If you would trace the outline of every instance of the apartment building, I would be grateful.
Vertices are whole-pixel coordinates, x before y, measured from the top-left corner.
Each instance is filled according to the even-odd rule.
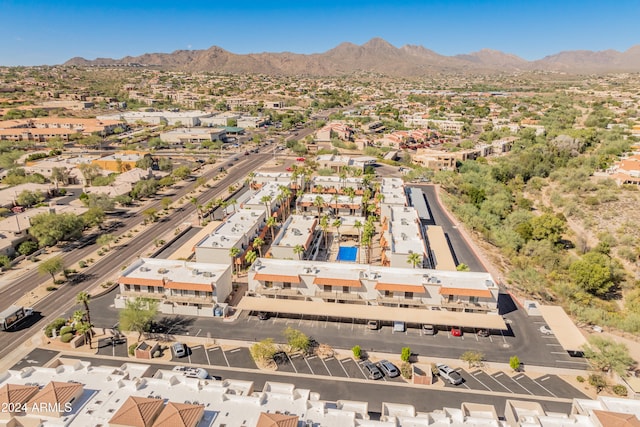
[[[280,185],[285,185],[291,188],[292,180],[292,173],[288,172],[272,172],[258,171],[250,175],[250,183],[252,188],[256,189],[260,188],[266,184],[271,182],[276,183]]]
[[[429,250],[428,254],[431,266],[436,270],[455,271],[457,267],[444,232],[441,226],[428,225],[426,230],[427,236],[427,243]]]
[[[332,138],[337,138],[346,141],[348,141],[352,139],[354,132],[352,128],[347,125],[343,123],[336,122],[332,122],[327,124],[318,130],[315,135],[315,139],[319,142],[330,142]]]
[[[142,160],[144,156],[149,153],[127,150],[101,157],[92,161],[92,164],[98,165],[102,169],[113,172],[118,172],[118,173],[134,169],[138,161]]]
[[[353,157],[341,155],[327,154],[316,156],[316,161],[321,169],[329,169],[335,173],[338,173],[346,167],[350,167],[363,170],[367,166],[375,164],[377,158],[366,156],[361,156]]]
[[[279,198],[281,191],[280,187],[285,184],[283,184],[276,182],[267,182],[258,189],[245,200],[242,204],[243,208],[256,209],[260,209],[264,210],[268,208],[270,210],[269,215],[275,214],[279,214],[286,201]]]
[[[200,118],[200,125],[206,127],[226,127],[231,122],[237,122],[241,115],[235,113],[229,112],[224,112],[219,114],[213,115],[210,117],[206,117]]]
[[[132,300],[136,298],[146,298],[158,301],[159,312],[166,314],[176,314],[214,317],[216,307],[220,307],[218,314],[223,314],[226,299],[232,290],[231,264],[222,260],[217,263],[196,263],[177,260],[146,258],[141,258],[125,269],[118,279],[119,293],[115,299],[115,306],[120,309],[124,308],[127,300]]]
[[[505,323],[498,314],[498,287],[489,273],[465,272],[399,268],[346,263],[336,263],[259,258],[252,266],[248,274],[248,294],[240,303],[239,307],[253,310],[279,312],[293,314],[320,314],[344,318],[373,319],[389,321],[402,320],[413,324],[420,323],[468,327],[486,327],[492,329],[503,329]],[[347,310],[335,303],[350,304]]]
[[[331,212],[335,216],[364,216],[365,214],[362,202],[362,196],[358,195],[352,197],[336,193],[330,194],[306,193],[298,197],[296,204],[298,211],[304,214],[315,215]],[[319,206],[318,201],[323,201]]]
[[[50,177],[54,168],[63,169],[67,171],[68,175],[67,181],[58,183],[59,185],[76,184],[81,183],[86,185],[84,177],[77,166],[81,164],[88,164],[99,158],[99,156],[90,156],[79,155],[75,156],[64,157],[60,156],[44,158],[36,161],[27,162],[24,168],[26,172],[30,174],[34,173],[38,173],[46,177]]]
[[[390,215],[382,218],[382,235],[380,239],[382,265],[386,266],[402,268],[423,268],[427,252],[422,234],[421,224],[416,209],[412,207],[398,206],[392,206],[390,209]],[[411,258],[411,254],[417,254],[420,256],[415,261],[415,266]]]
[[[390,217],[391,213],[391,208],[395,206],[407,206],[407,198],[404,187],[404,182],[399,178],[383,178],[380,187],[380,193],[382,198],[380,202],[380,214],[381,218],[386,217]]]
[[[331,194],[338,193],[344,193],[344,188],[353,188],[357,194],[361,194],[364,189],[363,183],[363,179],[359,177],[348,177],[342,178],[338,176],[323,176],[319,175],[312,177],[310,183],[311,191],[315,192]]]
[[[189,127],[199,126],[201,118],[211,117],[213,114],[202,111],[194,110],[192,111],[177,112],[173,111],[153,111],[149,112],[135,111],[129,111],[108,115],[97,116],[97,120],[122,120],[128,123],[133,123],[140,122],[153,125],[159,125],[165,122],[170,125],[181,125]]]
[[[264,126],[268,124],[270,120],[268,117],[246,116],[242,116],[237,119],[237,126],[243,128],[256,128]]]
[[[614,166],[610,169],[611,177],[620,185],[628,184],[635,185],[640,185],[640,154],[635,154],[614,164]]]
[[[308,215],[294,215],[290,216],[284,223],[275,238],[269,250],[269,256],[273,258],[284,259],[296,259],[300,260],[305,258],[305,255],[309,250],[316,234],[316,227],[318,223],[318,219],[314,216]],[[304,251],[299,253],[297,248],[300,248]]]
[[[263,238],[267,230],[266,223],[266,212],[263,204],[259,209],[242,208],[228,217],[214,232],[207,236],[197,243],[195,249],[196,257],[196,261],[200,263],[231,263],[230,252],[231,248],[237,248],[241,250],[241,254],[245,253],[255,238],[259,236]]]

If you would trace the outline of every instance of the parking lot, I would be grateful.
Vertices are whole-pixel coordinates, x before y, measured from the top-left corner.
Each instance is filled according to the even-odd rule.
[[[463,377],[463,383],[457,386],[453,385],[446,381],[444,381],[446,387],[460,388],[485,391],[536,396],[543,396],[557,398],[589,398],[556,375],[544,375],[537,378],[532,378],[524,373],[519,373],[511,374],[500,371],[491,374],[479,369],[474,370],[470,372],[463,369],[459,368],[455,370]]]
[[[178,358],[172,351],[172,362],[181,363],[185,363],[208,366],[223,366],[235,368],[258,369],[250,354],[249,349],[244,347],[224,350],[219,346],[212,346],[196,345],[189,348],[188,354],[184,357]]]

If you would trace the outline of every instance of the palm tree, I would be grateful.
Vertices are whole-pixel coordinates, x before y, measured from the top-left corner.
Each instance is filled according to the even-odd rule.
[[[361,221],[357,220],[354,223],[353,227],[357,230],[358,230],[358,237],[359,235],[358,241],[360,245],[361,243],[362,237],[361,232],[363,225]],[[359,248],[358,253],[358,263],[360,263],[361,262],[360,257],[361,250]]]
[[[255,251],[254,250],[250,250],[246,252],[245,257],[245,262],[249,265],[253,264],[253,262],[257,259],[257,255]]]
[[[301,260],[302,258],[302,254],[304,254],[305,250],[304,246],[303,246],[299,244],[297,245],[295,245],[293,249],[294,254],[296,254],[298,255],[298,259]]]
[[[271,242],[273,243],[274,239],[275,241],[274,229],[277,224],[277,221],[275,217],[270,216],[267,218],[266,225],[270,228],[271,232]]]
[[[265,208],[268,216],[271,212],[270,203],[272,200],[272,196],[270,195],[265,195],[261,197],[260,201],[265,204]]]
[[[290,198],[292,194],[291,189],[286,186],[283,185],[279,186],[279,196],[284,203],[285,210],[284,208],[283,215],[284,215],[288,216],[289,214],[288,209],[289,211],[290,203]]]
[[[340,241],[340,233],[339,229],[342,224],[342,222],[340,218],[337,218],[333,221],[332,226],[336,228],[338,235],[338,241]]]
[[[325,203],[324,198],[318,195],[314,200],[313,202],[313,206],[314,206],[317,208],[318,214],[319,219],[321,215],[321,209],[324,205]]]
[[[233,247],[229,250],[229,254],[231,258],[232,262],[232,267],[234,274],[238,274],[236,267],[236,258],[241,254],[241,250],[237,247]]]
[[[320,185],[315,185],[314,188],[315,191],[313,192],[319,193],[323,193],[325,190],[324,186]]]
[[[252,245],[255,250],[256,248],[258,252],[260,257],[262,258],[262,254],[261,249],[263,244],[265,243],[263,239],[259,237],[257,237],[253,239]]]
[[[413,268],[415,268],[420,264],[422,263],[422,259],[421,255],[415,252],[413,252],[408,255],[406,262],[412,265]]]
[[[321,229],[323,233],[325,247],[327,247],[327,233],[329,226],[329,219],[328,215],[324,215],[320,220],[319,224]]]
[[[81,334],[84,335],[87,340],[89,344],[89,348],[92,348],[92,327],[90,323],[86,322],[81,322],[76,325],[76,331]]]
[[[91,299],[91,295],[89,293],[82,291],[83,292],[79,292],[76,296],[76,303],[85,305],[84,306],[85,312],[86,312],[87,322],[91,325],[92,325],[90,315],[89,303]]]

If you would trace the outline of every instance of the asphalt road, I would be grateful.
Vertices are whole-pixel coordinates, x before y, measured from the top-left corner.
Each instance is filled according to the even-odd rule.
[[[196,210],[192,204],[187,204],[181,208],[175,210],[152,227],[141,232],[127,244],[113,249],[97,262],[82,271],[85,280],[75,285],[64,285],[37,302],[34,306],[35,314],[29,319],[22,322],[12,332],[0,332],[0,358],[5,356],[33,333],[32,326],[43,328],[46,323],[42,319],[53,318],[64,313],[67,308],[74,304],[75,296],[78,292],[87,290],[92,288],[119,270],[123,264],[130,263],[156,238],[175,228]],[[199,200],[203,202],[219,196],[228,186],[237,182],[249,172],[256,169],[270,158],[270,154],[259,153],[249,156],[242,156],[232,167],[226,167],[228,174],[212,188],[208,189],[199,195]],[[12,303],[50,278],[40,275],[35,269],[28,272],[0,292],[0,310],[9,307]],[[70,265],[89,256],[96,248],[94,235],[86,245],[76,243],[69,246],[69,251],[63,253],[64,265]],[[120,233],[126,232],[142,222],[140,216],[135,215],[129,218],[123,218]],[[172,199],[176,200],[191,191],[193,185],[188,185],[176,190]],[[207,179],[213,177],[217,172],[217,167],[204,175]],[[161,209],[159,200],[147,206]]]
[[[320,394],[321,399],[330,401],[345,400],[364,401],[369,403],[369,410],[375,419],[380,413],[383,402],[409,404],[414,406],[417,411],[423,412],[446,408],[460,408],[463,402],[489,404],[494,406],[499,417],[504,416],[505,403],[511,396],[501,396],[449,387],[424,388],[409,387],[400,382],[362,380],[358,381],[335,377],[329,379],[321,377],[306,377],[283,373],[274,374],[262,371],[230,367],[220,367],[212,368],[207,365],[202,365],[212,375],[231,379],[253,381],[255,390],[262,390],[266,382],[293,383],[298,389],[309,389]],[[522,398],[518,395],[518,400],[539,402],[546,412],[570,413],[571,403],[529,398]],[[111,366],[118,367],[129,360],[125,359],[105,359],[93,357],[83,357],[82,360],[91,362],[95,366]],[[171,364],[154,364],[146,376],[152,376],[157,369],[171,370],[175,365]],[[27,357],[36,361],[50,355],[37,355],[38,349]]]

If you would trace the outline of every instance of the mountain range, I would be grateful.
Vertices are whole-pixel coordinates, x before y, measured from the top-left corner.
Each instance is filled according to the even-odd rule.
[[[370,72],[399,77],[412,77],[440,73],[488,73],[530,71],[552,71],[573,74],[584,74],[614,72],[640,72],[640,45],[634,46],[624,52],[612,50],[598,51],[579,50],[562,52],[534,61],[528,61],[515,55],[487,49],[471,53],[452,56],[441,55],[422,46],[407,45],[397,48],[381,38],[374,38],[361,45],[345,42],[326,52],[313,54],[273,53],[235,54],[216,46],[203,50],[178,50],[171,53],[149,53],[134,57],[128,56],[120,59],[100,58],[93,60],[76,57],[67,61],[64,65],[87,66],[111,66],[136,64],[177,71],[198,72],[214,72],[283,75],[333,76],[362,72]]]

